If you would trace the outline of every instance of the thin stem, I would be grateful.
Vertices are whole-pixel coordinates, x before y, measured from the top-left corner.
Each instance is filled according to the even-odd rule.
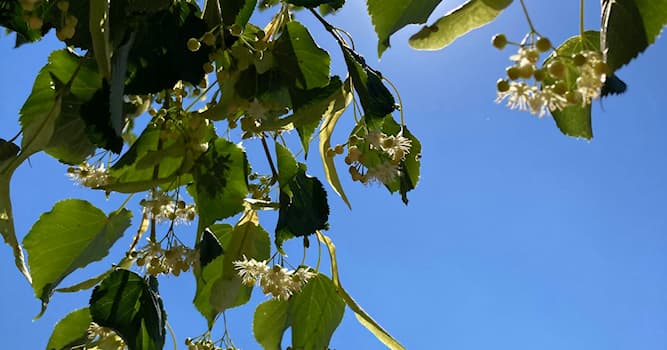
[[[276,169],[269,150],[268,145],[264,136],[262,134],[261,139],[262,145],[270,167],[272,172],[272,177],[273,177],[270,183],[272,185],[277,181],[278,177],[278,173]]]
[[[400,118],[402,129],[406,126],[404,118],[403,105],[402,101],[401,96],[396,86],[388,79],[383,77],[382,79],[388,83],[393,89],[395,93],[398,100],[399,110],[400,114]]]
[[[169,322],[165,322],[166,327],[168,330],[170,334],[174,348],[174,350],[176,350],[178,349],[176,336],[174,331]]]
[[[211,90],[217,83],[217,78],[216,80],[209,84],[209,86],[192,101],[192,102],[183,110],[187,112],[188,111],[198,102],[199,102],[201,98]]]
[[[524,14],[526,18],[531,31],[532,32],[536,32],[536,30],[528,13],[527,7],[526,6],[524,2],[524,0],[520,0],[520,3],[522,7]]]
[[[583,42],[584,40],[584,34],[585,30],[584,21],[585,16],[584,5],[584,0],[580,0],[580,21],[579,25],[581,41]]]

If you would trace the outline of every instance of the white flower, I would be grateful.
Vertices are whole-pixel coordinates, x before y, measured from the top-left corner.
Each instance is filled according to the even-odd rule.
[[[264,274],[268,273],[270,269],[264,260],[260,262],[253,259],[248,260],[244,255],[242,261],[234,261],[233,264],[239,275],[242,279],[242,283],[246,285],[251,286],[255,284],[258,278]]]
[[[389,155],[392,159],[397,158],[402,161],[410,151],[411,145],[411,140],[403,136],[402,132],[395,136],[390,136],[383,138],[381,146],[382,150]]]
[[[526,65],[530,65],[534,66],[539,59],[539,53],[536,49],[532,48],[520,48],[517,54],[510,56],[510,60],[517,62],[517,65],[521,66]]]
[[[122,338],[115,333],[112,329],[99,326],[96,322],[91,322],[87,331],[87,337],[89,342],[84,349],[109,350],[122,350],[126,349],[126,345]]]
[[[287,269],[279,265],[268,266],[264,260],[260,262],[253,259],[248,260],[244,255],[243,260],[233,262],[234,265],[239,275],[242,279],[242,283],[248,286],[258,283],[264,293],[273,297],[279,300],[285,300],[289,299],[291,295],[300,291],[307,281],[317,275],[308,268],[300,268],[295,271]]]
[[[365,176],[367,182],[372,182],[376,181],[380,183],[387,184],[395,179],[400,176],[400,172],[397,164],[395,164],[390,161],[386,161],[376,166],[369,168]]]
[[[511,109],[518,109],[524,111],[529,110],[529,103],[537,91],[537,88],[524,82],[511,82],[508,90],[503,92],[499,92],[495,102],[500,103],[507,98],[507,107]]]
[[[73,180],[84,186],[91,188],[100,188],[109,184],[110,176],[108,171],[102,163],[97,167],[96,167],[87,163],[83,163],[77,167],[72,167],[68,168],[67,175]]]
[[[378,130],[372,130],[366,135],[366,139],[372,150],[373,149],[381,149],[382,141],[387,135]]]
[[[552,87],[548,86],[535,92],[529,102],[531,114],[536,115],[540,118],[544,116],[547,111],[552,111],[561,110],[568,105],[567,100],[561,95],[555,93]]]
[[[606,78],[605,70],[598,69],[599,65],[604,65],[603,57],[598,51],[585,51],[581,53],[586,59],[585,63],[579,67],[580,73],[580,77],[576,79],[577,91],[582,95],[582,105],[584,106],[590,104],[592,100],[599,97]]]
[[[148,199],[143,200],[139,203],[149,212],[152,213],[158,222],[169,222],[174,221],[175,224],[189,223],[195,219],[196,215],[196,207],[192,204],[186,204],[183,200],[176,201],[169,195],[163,192],[152,191]]]

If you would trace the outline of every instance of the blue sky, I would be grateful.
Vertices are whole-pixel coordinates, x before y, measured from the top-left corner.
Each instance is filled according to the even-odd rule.
[[[665,158],[667,121],[662,106],[665,91],[667,44],[663,39],[617,74],[630,85],[626,94],[593,104],[594,140],[586,141],[563,136],[548,116],[541,119],[494,104],[496,79],[503,75],[513,50],[498,51],[491,46],[490,38],[500,31],[517,40],[529,30],[517,2],[489,26],[475,31],[440,52],[420,52],[410,49],[405,41],[418,27],[409,27],[391,38],[393,45],[378,62],[376,58],[376,40],[362,1],[351,2],[331,21],[352,33],[358,50],[400,88],[408,125],[423,143],[422,178],[407,207],[380,187],[366,187],[343,179],[353,207],[352,212],[331,192],[331,236],[337,244],[342,283],[361,305],[409,349],[614,350],[667,350],[667,162]],[[55,295],[44,318],[32,322],[40,307],[31,290],[13,266],[9,247],[0,248],[1,271],[0,318],[4,348],[40,349],[45,346],[54,323],[72,309],[84,306],[90,294]],[[61,198],[85,198],[107,211],[115,209],[123,198],[108,199],[73,185],[64,175],[66,167],[39,154],[17,172],[12,185],[18,233],[25,234],[35,220]],[[7,82],[0,87],[0,137],[10,138],[18,131],[17,112],[29,93],[35,75],[57,44],[52,33],[47,41],[13,50],[13,37],[0,37],[0,71]],[[192,307],[191,276],[178,279],[162,279],[161,288],[171,323],[180,339],[202,333],[206,323]],[[578,32],[578,2],[527,1],[537,29],[557,44]],[[383,349],[348,311],[330,346],[336,349]],[[250,333],[251,306],[230,311],[226,316],[233,339],[243,349],[258,349]],[[600,2],[588,1],[586,28],[598,29]],[[320,45],[335,52],[334,43],[319,30],[312,31]],[[350,114],[336,135],[341,143],[352,124]],[[319,160],[314,156],[308,160],[312,174],[322,176]],[[459,5],[452,1],[437,8],[434,18]],[[341,72],[341,56],[333,52],[334,70]],[[270,232],[274,218],[267,214],[261,219]],[[296,17],[309,25],[314,22],[304,12]],[[66,284],[91,275],[83,273],[66,280]],[[265,298],[257,293],[253,300],[261,302]],[[186,226],[183,235],[194,234]]]

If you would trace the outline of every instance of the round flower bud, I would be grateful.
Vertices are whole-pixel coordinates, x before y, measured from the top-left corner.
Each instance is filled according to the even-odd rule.
[[[500,92],[505,92],[509,90],[510,86],[510,85],[508,81],[503,79],[499,79],[497,82],[497,91]]]
[[[536,47],[539,52],[545,52],[552,48],[552,45],[549,39],[545,37],[540,37],[536,43]]]
[[[506,70],[507,75],[510,80],[517,80],[520,76],[520,74],[519,67],[513,66],[512,67],[508,67]]]
[[[187,47],[191,52],[195,52],[199,50],[201,46],[201,43],[195,38],[190,38],[187,42]]]
[[[559,60],[557,60],[550,63],[547,68],[549,73],[553,78],[560,79],[564,78],[566,70],[566,67],[564,63]]]
[[[496,48],[500,50],[504,49],[508,42],[506,36],[503,34],[496,34],[492,39],[492,45]]]

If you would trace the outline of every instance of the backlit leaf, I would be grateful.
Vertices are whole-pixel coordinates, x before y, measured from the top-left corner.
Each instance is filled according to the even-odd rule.
[[[409,24],[418,24],[425,23],[429,16],[435,8],[442,0],[368,0],[367,3],[369,13],[379,39],[378,46],[378,56],[381,56],[386,49],[390,46],[390,38],[392,34]]]
[[[89,341],[87,334],[88,328],[92,320],[89,309],[86,307],[72,312],[67,315],[56,324],[53,331],[46,348],[48,350],[69,350],[85,344]]]
[[[42,300],[42,314],[54,290],[62,280],[76,269],[85,267],[92,262],[102,260],[108,253],[109,249],[123,234],[130,224],[131,212],[125,209],[114,212],[107,217],[102,211],[86,201],[73,199],[69,199],[56,203],[52,210],[41,215],[24,239],[23,243],[28,253],[28,261],[33,279],[33,288],[36,296]]]
[[[484,26],[492,21],[507,7],[512,3],[512,0],[469,0],[461,6],[442,17],[433,24],[423,28],[409,39],[410,46],[416,49],[425,50],[438,50],[444,48],[458,38],[475,29]]]

